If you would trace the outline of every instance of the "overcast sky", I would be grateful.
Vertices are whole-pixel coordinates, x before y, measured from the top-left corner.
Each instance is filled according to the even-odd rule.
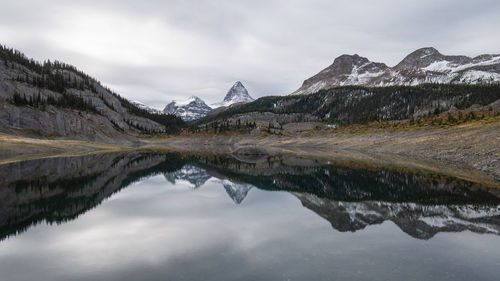
[[[372,60],[394,65],[410,52],[421,47],[433,46],[445,54],[461,54],[473,56],[485,53],[500,53],[500,0],[420,0],[416,1],[388,0],[309,0],[221,1],[213,0],[201,1],[161,0],[149,1],[128,0],[122,1],[90,0],[83,1],[53,0],[2,0],[0,12],[0,43],[13,47],[38,60],[55,59],[74,65],[129,99],[137,99],[160,109],[172,99],[182,99],[195,94],[210,103],[221,101],[229,87],[237,80],[241,80],[253,97],[288,94],[297,89],[304,80],[328,66],[339,55],[356,53]]]

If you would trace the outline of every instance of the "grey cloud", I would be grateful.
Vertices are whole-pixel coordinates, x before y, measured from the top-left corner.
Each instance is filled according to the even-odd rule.
[[[195,94],[211,102],[221,100],[230,85],[236,80],[242,80],[253,96],[287,94],[299,87],[303,80],[327,66],[339,55],[356,53],[393,66],[410,52],[423,46],[433,46],[446,54],[462,54],[473,56],[483,53],[499,53],[500,40],[496,34],[500,27],[500,2],[491,0],[467,1],[439,0],[402,1],[394,0],[369,1],[325,0],[301,1],[297,0],[285,1],[274,0],[264,1],[134,1],[130,0],[118,1],[65,1],[59,0],[47,2],[21,0],[3,4],[0,13],[0,36],[2,43],[21,50],[37,59],[56,58],[75,65],[110,86],[127,98],[138,99],[153,106],[162,107],[172,99],[180,99]],[[67,35],[74,36],[65,41]],[[91,24],[103,24],[97,27]]]

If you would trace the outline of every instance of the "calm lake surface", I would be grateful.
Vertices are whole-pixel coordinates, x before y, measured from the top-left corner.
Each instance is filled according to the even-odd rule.
[[[352,163],[336,164],[327,161],[282,157],[250,157],[242,159],[210,156],[183,156],[173,153],[163,154],[128,152],[30,161],[0,166],[0,280],[293,280],[500,280],[500,192],[448,177],[400,169],[385,170]]]

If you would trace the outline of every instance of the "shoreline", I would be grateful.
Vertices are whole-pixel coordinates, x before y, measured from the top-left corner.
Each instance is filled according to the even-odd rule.
[[[404,166],[442,172],[467,180],[480,179],[500,186],[500,121],[487,124],[475,123],[461,125],[448,128],[422,128],[392,132],[388,130],[376,130],[353,134],[309,131],[303,134],[298,134],[290,136],[262,135],[235,135],[177,136],[164,139],[149,139],[149,146],[167,148],[171,150],[185,152],[240,154],[254,154],[260,151],[264,154],[278,154],[282,153],[293,154],[306,157],[326,158],[336,160],[359,161],[367,161],[377,165]]]
[[[119,146],[111,144],[90,142],[75,140],[55,140],[39,139],[24,137],[2,134],[0,134],[0,165],[30,160],[48,158],[67,157],[82,156],[86,155],[130,150],[134,148],[123,146]]]
[[[402,131],[376,130],[358,133],[333,133],[326,131],[310,131],[284,136],[256,134],[236,135],[195,135],[142,139],[143,146],[131,147],[72,140],[44,140],[0,134],[0,165],[15,162],[44,158],[79,156],[89,154],[134,150],[161,151],[173,151],[182,153],[225,154],[246,157],[254,155],[293,155],[304,158],[322,159],[342,163],[364,163],[369,166],[379,167],[407,168],[443,174],[470,181],[485,183],[491,186],[500,187],[500,121],[488,124],[474,123],[447,128],[432,129],[426,128]]]

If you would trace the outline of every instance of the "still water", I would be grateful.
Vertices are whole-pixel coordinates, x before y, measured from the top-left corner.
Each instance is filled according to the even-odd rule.
[[[0,166],[0,280],[287,280],[499,280],[500,272],[500,192],[448,177],[398,169],[387,170],[355,164],[333,164],[327,161],[282,157],[254,157],[246,159],[208,156],[182,156],[178,154],[143,154],[130,152],[79,157],[36,160]]]

